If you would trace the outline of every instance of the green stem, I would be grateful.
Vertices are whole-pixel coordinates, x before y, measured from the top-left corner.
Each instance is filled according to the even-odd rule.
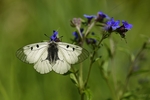
[[[123,98],[123,94],[126,92],[128,84],[129,84],[129,81],[132,75],[134,68],[134,64],[135,66],[136,62],[142,53],[144,49],[145,50],[147,43],[145,42],[140,50],[136,56],[134,60],[134,62],[133,60],[128,73],[125,81],[125,85],[123,89],[123,91],[120,97],[120,100]]]
[[[86,87],[89,80],[90,75],[92,66],[94,64],[95,60],[94,58],[95,58],[96,53],[98,50],[96,47],[92,55],[90,64],[87,76],[86,80],[84,84],[85,88]],[[107,36],[108,35],[104,34],[103,35],[97,46],[98,48],[102,42]]]
[[[83,88],[83,78],[82,67],[83,67],[81,63],[79,71],[79,84],[80,94],[82,94]]]
[[[82,34],[80,30],[80,27],[76,26],[76,28],[78,32],[81,39],[82,41],[83,39],[83,38]]]
[[[91,24],[90,25],[87,30],[85,34],[85,37],[87,37],[89,33],[89,32],[95,24],[97,22],[95,21]]]
[[[108,79],[107,79],[105,80],[111,92],[113,100],[118,100],[118,96],[117,98],[115,91],[114,93],[114,89],[111,84],[113,83],[110,83]]]
[[[84,94],[81,94],[81,100],[84,100]]]
[[[78,77],[76,73],[76,71],[72,66],[71,68],[72,70],[74,75],[75,75],[76,78],[78,83],[79,83]]]
[[[79,81],[79,91],[81,96],[81,100],[84,100],[84,88],[85,88],[85,86],[83,82],[83,72],[82,71],[84,71],[82,70],[83,68],[82,68],[82,64],[80,65],[80,69],[79,69],[79,79],[78,80]],[[82,41],[82,45],[81,46],[82,46],[86,37],[91,29],[95,25],[95,22],[94,22],[88,27],[87,31],[86,31],[85,36],[83,37],[79,27],[76,27],[79,33],[80,37]],[[91,69],[89,70],[90,71]],[[90,68],[92,68],[90,67]],[[88,76],[88,77],[90,77]],[[90,72],[89,73],[90,73]]]

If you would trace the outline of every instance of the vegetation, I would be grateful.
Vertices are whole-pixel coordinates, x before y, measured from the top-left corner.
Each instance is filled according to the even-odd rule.
[[[75,100],[150,100],[150,68],[149,45],[150,41],[149,34],[149,27],[148,23],[150,22],[149,15],[149,5],[150,1],[146,0],[144,2],[139,0],[96,0],[92,1],[82,0],[73,1],[65,0],[58,0],[54,1],[50,0],[11,0],[13,1],[5,0],[1,0],[0,3],[0,56],[0,100]],[[39,42],[43,40],[50,40],[44,34],[51,36],[53,31],[54,30],[58,30],[60,38],[62,36],[62,42],[75,43],[83,47],[90,52],[89,58],[81,63],[72,66],[71,73],[64,75],[56,74],[54,71],[44,75],[40,74],[34,70],[33,65],[29,65],[20,61],[16,58],[16,54],[17,49],[27,44]],[[96,15],[100,11],[101,11],[109,16],[114,18],[114,20],[124,20],[133,25],[133,27],[123,35],[116,30],[118,27],[111,31],[107,28],[102,28],[110,20],[105,19],[103,23],[95,23],[93,18],[90,24],[92,26],[90,29],[87,20],[87,16],[84,16],[85,14],[90,15]],[[75,41],[76,35],[72,32],[76,32],[79,34],[81,28],[84,28],[83,34],[88,34],[86,38],[79,38]],[[82,18],[82,24],[78,29],[70,26],[76,26],[73,20],[75,18]],[[90,39],[90,44],[82,41],[91,38],[96,40],[96,44]],[[122,26],[121,22],[118,26]],[[93,31],[95,35],[91,35]],[[104,32],[103,29],[107,29]],[[94,23],[93,26],[91,24]]]

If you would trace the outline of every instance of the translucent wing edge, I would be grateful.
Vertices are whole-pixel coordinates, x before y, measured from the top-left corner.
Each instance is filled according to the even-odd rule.
[[[27,55],[25,55],[24,50],[25,49],[21,48],[19,49],[18,49],[16,53],[16,57],[20,60],[26,63],[30,63],[27,61],[26,62]]]
[[[75,64],[80,63],[82,62],[89,57],[89,53],[86,49],[82,48],[82,52],[78,57],[78,62]]]

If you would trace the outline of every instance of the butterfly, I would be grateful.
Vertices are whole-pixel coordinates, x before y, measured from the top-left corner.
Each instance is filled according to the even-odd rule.
[[[51,35],[51,40],[47,42],[42,42],[30,44],[23,47],[17,50],[16,54],[17,58],[26,63],[33,64],[36,71],[42,74],[48,73],[48,72],[52,71],[52,70],[56,72],[56,73],[63,74],[69,71],[71,67],[71,64],[74,64],[79,63],[88,58],[89,54],[87,50],[79,46],[73,44],[57,41],[55,41],[59,39],[56,36],[57,33],[56,30],[52,37]]]

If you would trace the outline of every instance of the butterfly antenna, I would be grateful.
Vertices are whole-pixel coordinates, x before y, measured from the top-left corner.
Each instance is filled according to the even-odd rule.
[[[64,36],[59,37],[60,40],[62,41],[62,37]]]
[[[56,31],[58,32],[59,28],[60,29],[59,27]]]
[[[45,36],[49,38],[50,37],[46,34],[44,34]]]

